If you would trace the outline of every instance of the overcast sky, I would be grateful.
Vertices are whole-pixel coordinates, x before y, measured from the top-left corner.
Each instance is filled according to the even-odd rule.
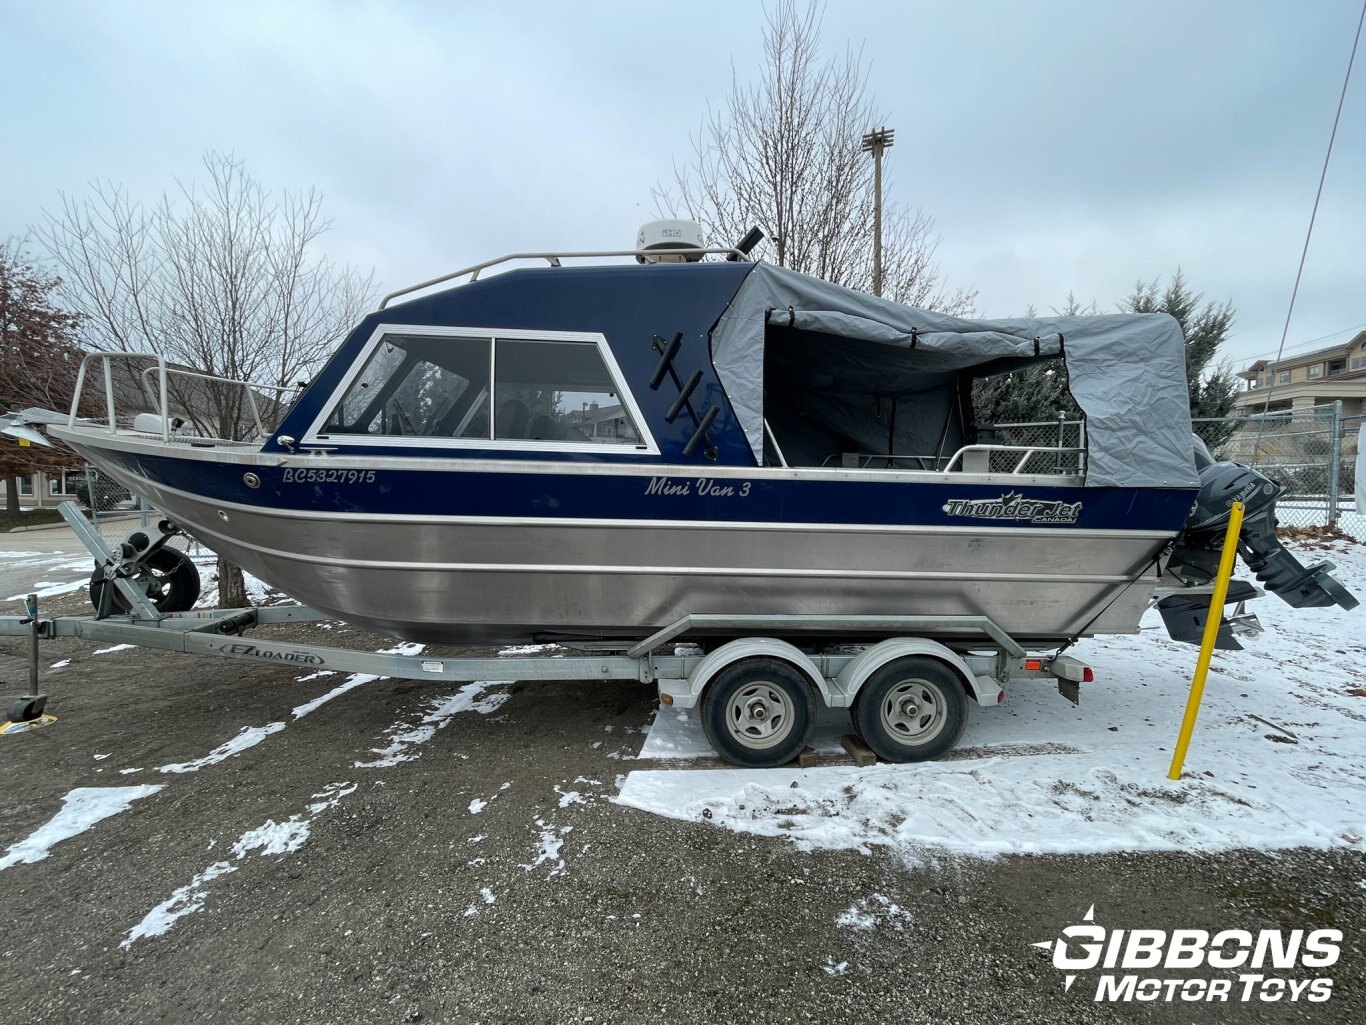
[[[670,179],[709,107],[723,103],[733,72],[746,79],[761,61],[762,7],[742,0],[678,2],[237,2],[217,4],[0,0],[0,65],[6,69],[5,158],[0,163],[0,237],[20,234],[66,193],[82,195],[94,179],[111,179],[149,201],[198,171],[204,150],[232,151],[267,187],[319,187],[334,225],[324,245],[332,257],[373,270],[385,291],[509,251],[624,248],[655,211],[650,187]],[[1239,316],[1226,354],[1237,367],[1276,350],[1359,14],[1361,0],[1152,0],[1144,4],[1081,0],[847,1],[827,9],[821,39],[832,57],[861,46],[873,95],[897,136],[887,164],[889,198],[930,213],[943,239],[937,256],[948,284],[979,289],[978,314],[1001,317],[1061,305],[1069,292],[1109,310],[1141,279],[1165,278],[1179,266],[1206,298],[1232,301]],[[1303,349],[1345,340],[1366,323],[1366,57],[1358,55],[1288,342]]]

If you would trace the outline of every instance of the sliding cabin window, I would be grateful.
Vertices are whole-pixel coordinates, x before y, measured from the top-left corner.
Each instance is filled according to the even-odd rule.
[[[639,445],[642,437],[632,417],[623,404],[597,346],[593,343],[503,339],[496,340],[494,387],[495,407],[494,440],[559,441],[612,445]]]
[[[482,337],[466,329],[448,333],[421,327],[385,328],[378,329],[359,368],[346,377],[330,410],[314,425],[309,439],[364,438],[379,444],[474,447],[480,443],[507,448],[591,451],[608,446],[658,453],[657,448],[643,425],[634,399],[620,387],[620,372],[599,336],[548,332],[514,332]]]

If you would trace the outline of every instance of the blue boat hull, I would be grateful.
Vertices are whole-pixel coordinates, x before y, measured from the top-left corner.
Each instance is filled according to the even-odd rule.
[[[699,475],[666,465],[555,463],[515,460],[284,456],[244,447],[202,448],[73,427],[59,432],[77,451],[160,508],[209,546],[297,600],[358,625],[421,642],[515,642],[546,634],[604,637],[642,636],[689,613],[752,615],[987,615],[1020,641],[1042,645],[1080,634],[1134,631],[1156,584],[1161,553],[1186,522],[1194,489],[1060,487],[1058,479],[864,470],[718,467]]]

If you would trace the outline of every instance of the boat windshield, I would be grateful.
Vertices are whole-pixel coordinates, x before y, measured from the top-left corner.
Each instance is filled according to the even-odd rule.
[[[596,344],[590,341],[526,338],[466,337],[412,333],[384,335],[327,418],[324,431],[334,434],[640,445],[641,435]]]

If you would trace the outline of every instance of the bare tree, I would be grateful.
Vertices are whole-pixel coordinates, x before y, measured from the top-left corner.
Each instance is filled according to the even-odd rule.
[[[56,303],[52,295],[62,283],[30,260],[21,241],[11,239],[0,245],[0,412],[17,412],[31,406],[64,411],[70,406],[74,383],[83,353],[75,341],[80,319]],[[79,464],[79,459],[66,445],[41,446],[0,434],[0,479],[4,480],[5,504],[3,516],[15,522],[20,518],[18,478],[38,472],[53,473]]]
[[[158,353],[179,367],[253,385],[258,407],[278,411],[283,391],[312,375],[361,315],[373,291],[372,276],[335,265],[315,252],[314,244],[330,225],[321,215],[322,198],[315,190],[271,195],[231,155],[211,153],[203,157],[207,178],[202,184],[180,182],[154,206],[146,209],[115,184],[97,183],[87,198],[64,196],[60,212],[49,214],[37,234],[65,275],[62,293],[68,306],[82,317],[86,343],[103,350]],[[252,426],[246,410],[247,391],[173,374],[167,401],[203,434],[237,440]],[[228,607],[247,604],[240,570],[220,559],[220,602]]]
[[[724,108],[711,111],[699,135],[692,140],[693,155],[688,165],[675,167],[675,185],[653,189],[657,208],[663,215],[688,217],[700,223],[711,245],[732,245],[756,224],[766,233],[770,257],[779,264],[852,288],[871,291],[874,206],[872,161],[859,149],[862,136],[885,122],[867,95],[867,76],[861,53],[848,50],[841,61],[824,60],[819,53],[821,10],[814,2],[801,14],[793,0],[781,0],[769,14],[763,40],[765,64],[761,79],[744,85],[735,74]],[[939,269],[933,258],[939,240],[929,215],[893,202],[883,204],[883,294],[898,302],[955,313],[969,313],[977,296],[975,290],[953,290],[941,285]]]

